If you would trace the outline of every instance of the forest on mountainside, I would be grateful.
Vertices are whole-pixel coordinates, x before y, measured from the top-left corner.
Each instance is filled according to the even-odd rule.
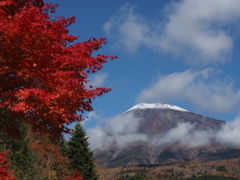
[[[220,179],[233,180],[238,180],[240,177],[240,158],[234,158],[234,159],[214,161],[202,162],[184,162],[174,163],[166,165],[154,166],[145,166],[139,167],[135,166],[110,168],[104,168],[98,165],[96,166],[99,173],[99,180],[125,180],[137,178],[141,180],[141,179],[148,180],[179,180],[183,179],[196,180]]]

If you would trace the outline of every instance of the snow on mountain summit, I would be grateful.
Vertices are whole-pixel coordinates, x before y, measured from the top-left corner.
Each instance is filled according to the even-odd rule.
[[[124,113],[134,110],[139,109],[171,109],[179,111],[182,111],[189,112],[185,109],[181,108],[177,106],[167,104],[157,103],[150,104],[146,103],[140,103],[136,105],[131,108]]]

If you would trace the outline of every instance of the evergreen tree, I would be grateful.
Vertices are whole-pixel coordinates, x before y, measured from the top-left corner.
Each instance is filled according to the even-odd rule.
[[[61,152],[63,157],[68,157],[68,147],[67,143],[68,143],[66,139],[64,137],[60,139],[55,139],[51,140],[52,143],[61,147]]]
[[[63,157],[68,157],[68,147],[67,143],[69,143],[63,138],[61,139],[60,139],[58,144],[61,148],[61,152]]]
[[[75,125],[75,128],[73,132],[70,137],[70,139],[67,144],[67,150],[64,154],[69,158],[70,162],[70,168],[76,171],[80,171],[83,178],[83,179],[90,180],[97,180],[98,178],[95,168],[93,155],[93,151],[90,150],[88,141],[88,137],[86,137],[86,133],[81,124],[79,123]]]
[[[128,180],[144,180],[143,176],[142,176],[138,173],[133,176],[128,178]]]
[[[139,172],[135,173],[135,175],[128,178],[128,180],[144,180],[144,176]]]
[[[5,132],[1,131],[0,134],[0,151],[9,151],[8,155],[10,164],[9,168],[14,170],[14,174],[17,178],[18,179],[30,179],[35,176],[38,170],[34,167],[33,168],[33,164],[37,157],[33,154],[29,146],[28,145],[29,141],[26,136],[27,136],[27,134],[28,126],[25,125],[18,122],[17,124],[19,132],[19,134],[18,139],[11,137]]]

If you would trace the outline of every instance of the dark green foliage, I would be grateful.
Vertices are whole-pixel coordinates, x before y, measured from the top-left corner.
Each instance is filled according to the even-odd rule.
[[[129,176],[128,180],[144,180],[143,176],[141,176],[141,175],[137,173],[137,174],[134,175],[136,176],[130,177]]]
[[[11,137],[5,132],[1,131],[0,134],[0,151],[9,151],[9,153],[8,157],[11,164],[9,168],[14,170],[14,174],[19,180],[24,179],[32,179],[32,177],[36,174],[38,170],[34,168],[33,164],[37,157],[33,154],[29,146],[28,145],[29,141],[26,137],[27,129],[29,128],[25,125],[20,123],[17,123],[19,134],[18,139]]]
[[[173,167],[172,169],[167,169],[166,168],[165,173],[173,173],[174,171]]]
[[[122,175],[116,180],[128,180],[129,176],[128,174],[124,175]]]
[[[129,169],[124,169],[126,170],[122,170],[117,174],[124,174],[135,173],[139,173],[143,175],[144,175],[150,171],[145,169],[141,170]]]
[[[63,138],[59,139],[54,139],[49,142],[55,145],[57,145],[61,147],[61,152],[63,157],[68,157],[68,148],[67,144],[68,142],[64,139],[66,138]]]
[[[227,172],[227,170],[225,166],[219,166],[215,169],[218,171],[223,172]]]
[[[4,132],[8,134],[8,136],[13,137],[17,139],[19,138],[20,134],[20,132],[18,128],[19,124],[20,121],[7,109],[5,108],[0,108],[0,132]],[[14,119],[17,121],[15,122],[14,120],[14,122],[10,119]]]
[[[61,148],[62,156],[64,157],[68,157],[68,152],[67,141],[65,139],[61,139],[59,142],[59,144],[58,144]]]
[[[123,174],[118,180],[144,180],[144,176],[143,176],[138,173],[137,173],[133,176],[129,176],[128,174],[124,176]]]
[[[81,172],[81,174],[84,180],[97,180],[98,178],[96,172],[94,163],[93,152],[90,150],[88,141],[88,137],[86,137],[86,133],[81,124],[80,123],[75,125],[75,129],[71,135],[70,139],[67,143],[67,146],[64,146],[63,153],[65,156],[69,158],[70,162],[70,169]]]
[[[134,170],[128,169],[130,170],[124,170],[119,173],[119,176],[121,173],[121,176],[117,179],[120,180],[145,180],[149,179],[146,174],[148,171],[149,170]],[[134,176],[130,175],[128,175],[133,173],[135,172],[135,175]]]

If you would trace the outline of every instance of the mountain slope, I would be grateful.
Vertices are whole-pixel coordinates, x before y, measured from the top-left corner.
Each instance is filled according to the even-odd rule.
[[[165,133],[171,129],[176,127],[180,123],[186,123],[195,124],[196,126],[195,128],[199,130],[204,130],[209,129],[216,130],[220,128],[222,124],[226,123],[225,122],[193,113],[184,111],[180,111],[171,109],[144,109],[140,110],[136,109],[138,110],[132,110],[131,113],[133,113],[135,117],[140,118],[142,119],[141,123],[139,127],[139,131],[146,133],[149,135],[153,136],[160,133],[160,134]]]
[[[147,140],[140,140],[126,144],[128,145],[120,148],[114,141],[109,147],[104,150],[95,150],[95,156],[98,160],[100,164],[110,167],[127,166],[143,164],[149,165],[150,164],[165,164],[174,162],[197,161],[205,161],[212,160],[227,159],[240,156],[240,148],[223,145],[216,141],[211,135],[220,130],[225,123],[224,121],[218,120],[193,113],[176,106],[159,104],[140,104],[135,106],[124,113],[119,118],[123,120],[129,116],[138,120],[138,125],[135,134],[140,136],[141,135],[147,136]],[[132,134],[125,133],[123,137],[130,138]]]

